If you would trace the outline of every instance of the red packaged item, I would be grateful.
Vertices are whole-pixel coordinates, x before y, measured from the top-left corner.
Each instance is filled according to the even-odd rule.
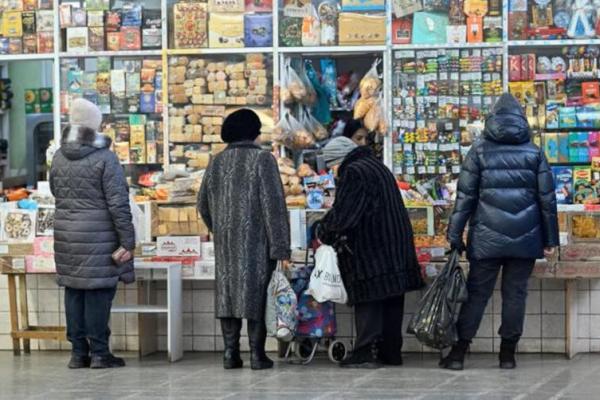
[[[394,19],[392,23],[392,40],[393,44],[410,44],[412,39],[412,17],[406,17],[404,18]]]
[[[112,51],[117,51],[121,50],[121,33],[119,32],[107,32],[106,35],[106,44],[107,50]]]
[[[528,15],[526,11],[509,11],[508,21],[509,39],[514,40],[527,40],[528,19]]]
[[[583,104],[600,103],[600,82],[584,82],[581,84],[582,94],[582,100]]]
[[[272,0],[245,0],[245,10],[247,13],[250,12],[271,12],[272,10],[273,4]]]
[[[38,53],[54,53],[54,39],[53,32],[38,32],[37,37],[38,41],[37,45],[38,49]]]
[[[119,12],[115,11],[110,11],[106,13],[106,32],[118,32],[121,26],[121,15]]]
[[[514,82],[522,80],[521,75],[521,57],[518,55],[510,55],[509,58],[509,80]]]
[[[121,27],[121,50],[141,50],[141,30],[137,27]]]
[[[520,56],[521,60],[521,80],[524,81],[530,80],[529,77],[529,65],[527,57],[527,55],[522,55]]]
[[[534,54],[526,54],[525,56],[527,63],[527,72],[528,70],[527,80],[535,80],[536,70],[536,55]]]

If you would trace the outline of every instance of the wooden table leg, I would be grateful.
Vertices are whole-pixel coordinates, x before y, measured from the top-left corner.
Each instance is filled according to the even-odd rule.
[[[17,302],[16,283],[16,279],[14,275],[7,275],[8,285],[9,306],[10,310],[11,332],[13,344],[13,351],[14,355],[20,355],[20,340],[15,336],[19,330],[18,311]]]
[[[27,294],[27,290],[26,275],[19,275],[19,302],[21,318],[21,325],[24,330],[29,328],[29,316]],[[25,354],[30,354],[30,339],[23,339],[23,346]]]
[[[577,281],[572,279],[566,280],[565,303],[565,336],[566,354],[569,359],[572,359],[578,352],[576,343],[578,339],[578,319],[577,290]]]

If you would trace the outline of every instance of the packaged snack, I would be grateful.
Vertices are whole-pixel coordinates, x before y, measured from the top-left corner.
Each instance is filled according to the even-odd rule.
[[[119,32],[121,25],[121,13],[118,11],[114,10],[112,11],[106,12],[105,23],[107,32]]]
[[[106,42],[107,50],[112,51],[119,51],[121,48],[121,33],[119,32],[107,32],[106,35]]]
[[[445,11],[449,10],[450,6],[450,0],[423,0],[423,9],[426,11]]]
[[[140,28],[133,26],[124,26],[121,28],[120,47],[123,50],[141,50],[141,35]]]
[[[105,40],[103,27],[89,27],[89,33],[88,44],[90,51],[104,51],[104,46]]]
[[[207,5],[204,3],[176,3],[174,6],[174,32],[175,48],[199,48],[206,47],[207,43]]]
[[[77,27],[86,27],[87,25],[87,13],[85,10],[77,8],[73,8],[71,13],[72,13],[71,17],[72,21],[72,26]]]
[[[558,152],[559,148],[558,139],[558,133],[545,133],[543,137],[544,141],[544,149],[546,157],[549,163],[558,163]]]
[[[209,21],[209,46],[212,48],[235,48],[244,47],[244,14],[231,14],[211,13]]]
[[[36,229],[35,225],[36,219],[36,212],[33,210],[11,209],[2,213],[2,222],[1,226],[4,228],[2,233],[4,239],[11,243],[24,243],[33,242],[35,237]]]
[[[22,54],[23,52],[23,43],[22,38],[9,38],[9,54]]]
[[[302,29],[302,45],[307,47],[314,46],[319,46],[321,41],[320,22],[315,8],[312,5],[308,7],[311,10],[308,15],[303,18]]]
[[[272,0],[245,0],[245,11],[248,12],[271,12],[272,10],[273,4]]]
[[[297,47],[302,46],[302,29],[303,19],[298,17],[290,17],[284,16],[280,19],[279,32],[280,45],[287,47]]]
[[[143,28],[142,31],[142,49],[157,49],[161,47],[162,42],[162,30],[159,28]]]
[[[351,13],[342,12],[339,16],[339,45],[380,45],[384,44],[386,35],[386,21],[385,16],[367,14]],[[359,26],[361,27],[360,32],[355,29]],[[444,28],[444,36],[445,34],[445,26]]]
[[[244,41],[246,47],[271,47],[272,45],[273,30],[272,21],[272,16],[268,14],[245,14],[244,31],[245,29]]]
[[[392,2],[394,14],[397,18],[404,17],[415,13],[423,9],[421,0],[396,0]]]
[[[35,16],[35,12],[23,12],[22,15],[23,35],[33,35],[37,32],[36,27]]]
[[[123,5],[121,14],[122,24],[123,27],[140,27],[142,24],[142,5],[138,3],[132,2],[125,2]]]
[[[334,46],[337,42],[338,20],[339,11],[337,3],[328,0],[321,3],[318,8],[318,17],[320,21],[320,44],[323,46]]]
[[[557,202],[559,204],[572,204],[573,200],[573,169],[569,167],[552,167],[552,171],[554,175],[555,181],[555,190]]]
[[[243,13],[245,10],[245,0],[208,0],[208,12],[212,14],[213,13]]]
[[[24,35],[23,38],[23,53],[26,54],[33,54],[37,53],[37,35],[33,34],[29,35]]]
[[[87,25],[90,27],[104,27],[104,12],[102,11],[88,11],[87,16]]]
[[[444,14],[427,12],[416,12],[413,17],[413,31],[412,35],[414,44],[438,44],[447,42],[446,33],[447,35],[448,16]]]
[[[2,13],[2,28],[3,36],[8,38],[15,37],[22,37],[23,33],[22,18],[22,13],[18,11],[6,11]]]
[[[37,37],[37,41],[38,53],[54,53],[54,36],[52,32],[38,32]]]
[[[74,53],[84,53],[89,51],[88,44],[88,28],[76,27],[67,28],[67,52]]]
[[[38,7],[38,1],[36,0],[23,0],[22,3],[22,10],[27,12],[28,11],[35,11]]]
[[[36,14],[36,26],[38,32],[54,32],[54,11],[50,10],[38,10]]]

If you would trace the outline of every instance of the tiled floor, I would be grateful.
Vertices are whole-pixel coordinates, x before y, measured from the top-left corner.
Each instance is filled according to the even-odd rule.
[[[29,356],[13,357],[11,352],[0,352],[0,400],[40,399],[76,400],[101,399],[136,400],[149,399],[270,399],[301,400],[373,399],[466,400],[476,399],[495,400],[503,399],[522,400],[568,399],[573,400],[600,399],[600,355],[584,355],[570,361],[559,355],[524,355],[519,358],[519,368],[513,371],[502,371],[497,368],[495,355],[470,355],[464,372],[443,371],[436,368],[436,358],[432,355],[406,355],[404,367],[382,369],[373,371],[340,369],[325,360],[319,360],[309,366],[292,366],[281,363],[272,371],[253,372],[249,369],[225,372],[220,365],[220,356],[215,354],[188,353],[181,362],[169,366],[162,355],[139,361],[131,355],[128,359],[128,368],[98,371],[90,370],[69,371],[65,366],[69,354],[57,352],[37,352]]]

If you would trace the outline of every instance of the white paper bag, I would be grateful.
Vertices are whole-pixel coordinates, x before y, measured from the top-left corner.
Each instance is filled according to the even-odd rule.
[[[343,304],[347,303],[347,293],[345,289],[337,263],[337,255],[335,251],[331,246],[321,245],[317,250],[315,256],[315,267],[311,275],[309,286],[307,293],[311,295],[315,300],[321,303],[328,301]]]

